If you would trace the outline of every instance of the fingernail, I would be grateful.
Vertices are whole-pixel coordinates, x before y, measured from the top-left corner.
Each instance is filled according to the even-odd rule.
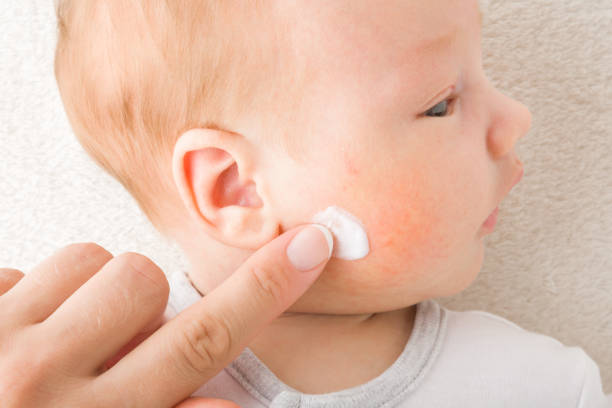
[[[292,240],[288,246],[286,252],[289,259],[295,268],[301,271],[308,271],[330,258],[333,247],[333,237],[330,231],[326,227],[316,224],[312,224],[300,231]]]

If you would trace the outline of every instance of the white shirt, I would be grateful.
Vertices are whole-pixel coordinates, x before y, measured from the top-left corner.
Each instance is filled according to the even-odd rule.
[[[603,395],[599,368],[581,347],[568,347],[551,337],[528,331],[501,317],[484,311],[449,311],[431,299],[418,304],[412,333],[402,353],[390,367],[377,377],[362,385],[327,394],[304,394],[283,383],[264,365],[248,347],[229,365],[191,395],[232,400],[243,408],[284,407],[360,407],[400,408],[447,407],[493,408],[497,407],[612,408],[612,395]],[[170,280],[171,291],[166,316],[171,317],[199,299],[199,294],[183,273],[175,273]]]

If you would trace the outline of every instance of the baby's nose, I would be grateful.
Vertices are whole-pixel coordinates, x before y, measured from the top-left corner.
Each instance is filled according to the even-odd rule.
[[[492,106],[496,107],[492,113],[493,117],[489,136],[490,150],[496,157],[500,157],[504,156],[513,150],[516,142],[526,134],[531,126],[532,116],[529,110],[525,105],[518,101],[497,91],[497,96],[496,101],[491,101]]]

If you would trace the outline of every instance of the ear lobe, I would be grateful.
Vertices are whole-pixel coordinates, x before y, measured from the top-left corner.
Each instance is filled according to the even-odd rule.
[[[240,174],[241,168],[246,168],[249,159],[245,145],[237,146],[239,135],[212,129],[193,129],[180,136],[175,146],[173,156],[173,170],[175,182],[182,199],[193,220],[201,224],[209,235],[226,245],[249,249],[257,249],[279,234],[279,224],[269,213],[257,191],[254,181],[249,179],[249,174]]]

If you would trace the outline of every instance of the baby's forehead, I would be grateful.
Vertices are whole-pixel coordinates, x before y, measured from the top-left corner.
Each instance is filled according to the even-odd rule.
[[[447,81],[451,71],[466,53],[465,41],[475,42],[479,36],[479,9],[477,0],[388,0],[384,1],[364,0],[336,0],[332,2],[283,2],[279,7],[281,18],[291,20],[291,35],[296,55],[302,55],[301,66],[306,66],[314,73],[310,78],[316,78],[312,85],[320,89],[336,88],[341,92],[354,96],[368,93],[371,103],[388,106],[400,106],[408,101],[413,104],[424,103],[432,89]]]
[[[340,0],[331,2],[300,2],[296,4],[282,1],[282,12],[294,18],[294,36],[300,45],[349,57],[355,54],[362,54],[372,58],[400,54],[417,54],[443,48],[451,43],[455,33],[478,24],[480,18],[477,0],[430,0],[426,1],[408,0],[389,0],[382,2],[367,0]]]

